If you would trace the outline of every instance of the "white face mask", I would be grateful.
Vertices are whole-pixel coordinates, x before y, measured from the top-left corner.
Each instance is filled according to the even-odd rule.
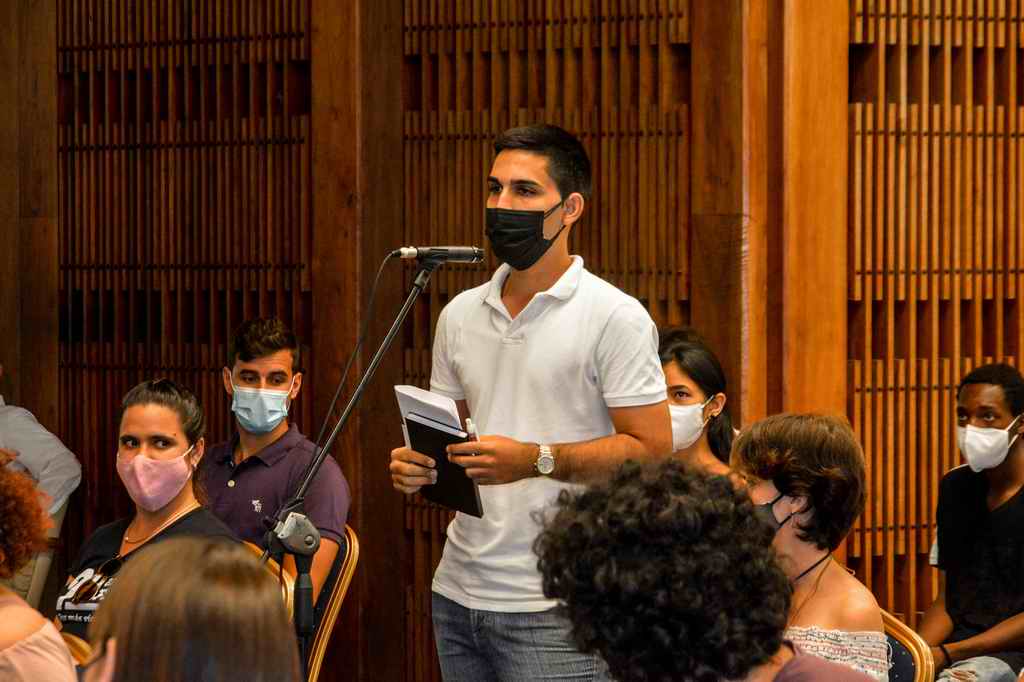
[[[1006,429],[988,428],[981,428],[970,425],[963,427],[957,426],[957,442],[960,450],[972,471],[977,472],[998,467],[1006,458],[1010,448],[1016,440],[1018,433],[1011,436],[1010,431],[1018,421],[1019,415]]]
[[[691,446],[699,439],[708,420],[703,418],[703,410],[715,396],[711,395],[703,404],[681,405],[670,404],[669,407],[672,425],[673,445],[673,451],[678,452]]]

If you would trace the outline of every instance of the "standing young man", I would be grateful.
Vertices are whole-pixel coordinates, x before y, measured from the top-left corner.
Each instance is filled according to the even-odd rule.
[[[489,178],[486,231],[493,253],[504,262],[487,284],[459,294],[440,313],[434,342],[431,390],[455,399],[463,418],[472,416],[481,433],[480,442],[451,446],[449,457],[482,485],[483,519],[459,513],[448,529],[446,547],[432,584],[434,632],[444,678],[449,682],[467,680],[604,679],[603,665],[592,655],[579,653],[570,641],[569,624],[544,595],[532,546],[539,530],[534,514],[556,500],[561,490],[606,476],[627,458],[645,460],[671,453],[672,437],[655,326],[641,303],[585,270],[582,259],[568,253],[568,236],[583,212],[591,187],[590,161],[578,139],[556,126],[536,125],[505,131],[494,144],[496,155]],[[392,450],[391,474],[395,488],[411,494],[434,481],[434,462],[422,454],[403,448]]]
[[[203,485],[208,496],[210,509],[243,540],[265,547],[263,519],[276,513],[297,489],[315,450],[315,445],[287,421],[290,404],[297,396],[302,384],[299,343],[294,334],[277,318],[251,320],[242,324],[235,333],[223,373],[224,388],[231,400],[238,431],[230,441],[214,446],[204,460]],[[343,536],[350,502],[349,486],[336,461],[328,456],[305,497],[304,512],[321,534],[321,545],[313,560],[311,571],[315,601],[329,573]],[[294,558],[286,556],[283,567],[295,574]]]
[[[919,624],[919,633],[932,648],[938,679],[970,679],[979,682],[1013,682],[1024,665],[1024,532],[1024,494],[1024,448],[1021,437],[1024,430],[1024,379],[1016,368],[1002,363],[978,367],[966,375],[957,390],[957,441],[967,465],[952,469],[941,480],[937,509],[937,538],[932,550],[932,563],[940,568],[940,593]]]

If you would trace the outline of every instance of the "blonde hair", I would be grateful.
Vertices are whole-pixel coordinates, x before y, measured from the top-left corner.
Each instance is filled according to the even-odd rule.
[[[158,682],[246,680],[252,682],[298,682],[300,673],[296,640],[277,583],[243,546],[222,539],[193,537],[170,539],[142,549],[120,570],[108,596],[103,601],[90,628],[90,641],[97,652],[109,638],[117,638],[114,682],[149,680]]]

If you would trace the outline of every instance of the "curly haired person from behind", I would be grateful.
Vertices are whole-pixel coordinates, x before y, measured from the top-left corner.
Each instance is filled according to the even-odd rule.
[[[770,527],[759,518],[746,492],[736,488],[727,476],[713,475],[674,459],[647,468],[627,461],[612,479],[579,493],[563,492],[535,544],[546,595],[563,601],[578,647],[601,654],[614,677],[623,682],[670,681],[766,680],[791,681],[829,679],[833,682],[868,681],[869,676],[804,653],[783,639],[792,588],[776,560]]]
[[[139,551],[139,556],[126,566],[96,614],[89,631],[95,657],[85,665],[84,682],[296,682],[300,681],[298,654],[293,633],[277,582],[242,545],[195,536],[173,538]]]
[[[888,645],[877,601],[867,588],[832,559],[832,552],[838,547],[865,506],[865,465],[862,451],[849,424],[838,417],[806,414],[781,414],[757,422],[740,434],[733,446],[731,461],[734,470],[749,484],[749,493],[763,519],[776,531],[773,543],[794,591],[786,636],[808,652],[864,672],[877,680],[888,680]]]
[[[0,678],[6,682],[36,682],[40,680],[51,682],[72,682],[75,678],[73,662],[55,627],[10,589],[0,585]],[[40,496],[33,481],[27,476],[4,467],[5,461],[0,461],[0,578],[10,578],[37,552],[46,547],[46,534],[50,521],[40,502]]]

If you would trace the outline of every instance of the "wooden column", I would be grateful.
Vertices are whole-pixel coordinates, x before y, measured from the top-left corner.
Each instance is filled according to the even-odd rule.
[[[391,263],[383,276],[372,314],[365,305],[379,262],[402,238],[403,169],[401,100],[402,4],[358,0],[342,3],[320,0],[313,3],[312,94],[314,259],[313,264],[314,345],[321,373],[317,383],[315,415],[324,416],[345,360],[355,344],[361,321],[371,314],[370,333],[339,402],[344,405],[403,299],[401,264]],[[402,356],[397,343],[384,361],[334,450],[353,489],[350,522],[362,542],[361,558],[321,674],[321,680],[404,679],[405,572],[402,568],[404,540],[403,499],[391,486],[388,467],[390,449],[401,441],[392,385],[402,382]]]
[[[691,82],[692,156],[691,323],[702,332],[720,357],[726,371],[734,420],[744,425],[765,415],[767,397],[766,368],[767,305],[766,300],[767,197],[765,180],[767,157],[766,122],[767,101],[766,42],[766,0],[724,0],[694,3],[692,19],[692,78]]]
[[[56,429],[58,392],[57,199],[56,127],[57,123],[55,1],[33,2],[25,1],[3,3],[0,18],[8,28],[0,49],[0,86],[7,95],[7,105],[0,114],[0,318],[0,361],[6,368],[0,388],[6,399],[28,408],[47,428]]]
[[[781,239],[782,272],[781,359],[781,409],[791,412],[822,412],[846,414],[847,317],[847,210],[849,7],[843,0],[788,0],[782,5],[781,32],[771,32],[782,39],[781,97],[772,97],[772,106],[781,106],[781,129],[776,137],[782,140],[780,189],[782,206]]]

